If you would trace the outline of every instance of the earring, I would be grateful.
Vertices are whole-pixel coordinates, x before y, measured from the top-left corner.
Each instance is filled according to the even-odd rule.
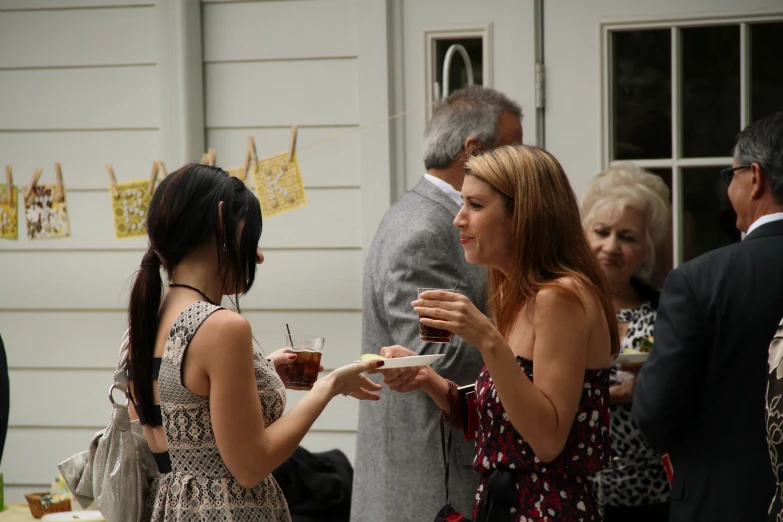
[[[224,239],[223,251],[224,253],[227,252],[227,241],[228,240]]]

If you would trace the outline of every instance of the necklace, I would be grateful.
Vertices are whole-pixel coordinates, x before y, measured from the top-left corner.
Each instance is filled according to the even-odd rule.
[[[192,286],[185,284],[169,283],[168,286],[171,287],[177,287],[186,288],[196,292],[202,296],[207,302],[213,305],[217,306],[217,304],[213,301],[202,291]]]

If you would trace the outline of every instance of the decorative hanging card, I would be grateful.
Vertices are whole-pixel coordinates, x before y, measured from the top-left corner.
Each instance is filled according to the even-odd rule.
[[[151,201],[150,180],[135,180],[134,181],[120,182],[116,183],[116,192],[111,191],[110,195],[112,203],[116,238],[121,239],[143,236],[147,236],[146,223],[147,213]]]
[[[29,240],[43,239],[70,237],[70,226],[65,197],[65,191],[61,186],[59,191],[57,184],[45,185],[36,184],[30,196],[25,202],[25,210],[27,226],[27,232]]]
[[[11,193],[8,199],[9,189],[9,184],[0,184],[0,239],[7,239],[18,240],[18,187],[14,186],[10,188]]]
[[[305,192],[296,155],[289,162],[290,153],[286,152],[272,157],[258,161],[253,173],[256,193],[261,205],[262,211],[265,218],[303,206],[307,203]]]

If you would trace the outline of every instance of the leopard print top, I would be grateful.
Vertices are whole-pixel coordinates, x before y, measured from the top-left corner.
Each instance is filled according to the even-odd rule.
[[[631,416],[631,404],[623,404],[610,406],[611,419],[610,424],[612,458],[608,467],[594,477],[594,485],[600,506],[641,506],[669,502],[670,488],[660,457],[660,453],[648,445]],[[628,323],[628,329],[621,343],[621,349],[631,348],[638,349],[641,340],[653,334],[656,312],[650,303],[646,303],[635,309],[616,310],[618,323]],[[613,385],[633,377],[626,372],[619,371],[616,364],[611,371],[609,382]]]

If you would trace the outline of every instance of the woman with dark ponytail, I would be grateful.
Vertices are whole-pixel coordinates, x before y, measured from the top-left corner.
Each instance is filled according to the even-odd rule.
[[[285,415],[285,389],[272,361],[266,359],[253,344],[251,328],[245,317],[218,304],[228,294],[239,311],[238,298],[250,289],[263,256],[258,246],[262,225],[260,206],[253,193],[241,182],[217,167],[189,164],[164,179],[153,195],[147,219],[150,248],[144,255],[130,295],[129,316],[130,367],[132,403],[160,468],[147,507],[151,521],[290,521],[285,497],[270,473],[292,454],[310,427],[331,399],[340,393],[362,400],[377,400],[379,387],[362,374],[383,364],[373,361],[348,365],[317,381],[312,390]],[[161,266],[167,277],[166,286],[161,276]]]

